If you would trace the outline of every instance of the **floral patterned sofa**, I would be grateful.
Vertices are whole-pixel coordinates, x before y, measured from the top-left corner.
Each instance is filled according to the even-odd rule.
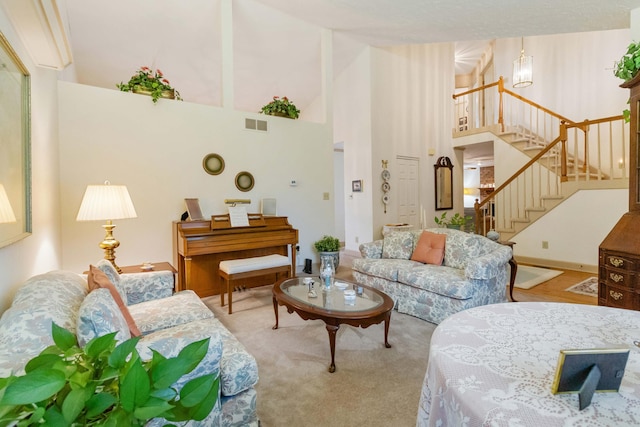
[[[185,346],[194,341],[211,337],[209,350],[205,358],[189,376],[198,376],[207,373],[217,373],[220,377],[220,396],[211,413],[201,422],[188,422],[188,426],[258,426],[255,385],[258,380],[257,362],[191,290],[173,294],[173,274],[169,272],[150,272],[119,275],[108,261],[103,260],[95,265],[105,273],[116,288],[142,335],[137,347],[142,358],[151,358],[151,348],[168,357],[173,357]],[[129,328],[109,289],[97,289],[89,292],[87,278],[76,273],[65,271],[54,271],[29,278],[17,291],[10,308],[5,311],[0,319],[0,377],[8,376],[11,372],[22,373],[28,361],[52,343],[50,323],[54,322],[76,334],[80,345],[97,336],[116,331],[118,340],[125,340],[131,337]],[[153,419],[148,426],[160,426],[166,423],[161,419]]]
[[[437,324],[452,314],[472,307],[506,301],[506,286],[508,282],[508,262],[512,256],[511,248],[492,241],[485,237],[453,229],[435,228],[424,231],[437,234],[444,234],[444,259],[434,265],[412,260],[412,256],[424,230],[394,232],[386,235],[383,239],[359,245],[362,258],[353,259],[353,276],[358,283],[368,285],[383,291],[395,301],[397,310],[428,321]]]

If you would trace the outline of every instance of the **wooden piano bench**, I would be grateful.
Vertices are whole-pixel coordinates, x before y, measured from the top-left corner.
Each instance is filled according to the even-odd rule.
[[[224,290],[226,285],[229,305],[227,313],[232,314],[232,299],[233,281],[271,274],[287,273],[287,277],[292,277],[291,264],[288,257],[274,254],[265,256],[221,261],[219,265],[219,274],[222,280],[221,306],[225,306]]]

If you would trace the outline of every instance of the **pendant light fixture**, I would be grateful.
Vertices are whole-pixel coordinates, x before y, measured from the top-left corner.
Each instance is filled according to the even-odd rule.
[[[533,83],[532,77],[533,71],[532,66],[533,60],[532,56],[525,56],[523,41],[523,36],[521,39],[521,50],[519,58],[513,61],[513,87],[517,88],[529,86]]]

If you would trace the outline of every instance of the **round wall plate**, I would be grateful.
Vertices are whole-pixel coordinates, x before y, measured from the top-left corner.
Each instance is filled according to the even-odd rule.
[[[384,181],[388,181],[390,178],[390,173],[388,169],[384,169],[381,174],[381,176]]]
[[[248,192],[254,187],[255,181],[254,183],[254,178],[252,174],[246,171],[242,171],[237,174],[235,178],[235,184],[239,191]]]
[[[213,153],[206,155],[203,159],[203,167],[206,172],[212,175],[218,175],[222,173],[225,167],[225,163],[223,158],[220,155]]]
[[[390,191],[390,184],[388,182],[384,182],[382,185],[382,189],[385,193]]]
[[[388,204],[390,200],[388,195],[385,194],[382,198],[382,200],[384,204]]]

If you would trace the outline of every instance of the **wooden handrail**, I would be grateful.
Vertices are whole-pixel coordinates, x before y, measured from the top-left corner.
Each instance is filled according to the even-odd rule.
[[[499,82],[496,82],[476,88],[457,94],[452,95],[453,99],[457,99],[459,97],[463,96],[480,91],[486,89],[496,86],[500,83]]]
[[[573,121],[538,104],[507,89],[503,89],[505,93],[506,93],[521,101],[534,107],[548,114],[568,123],[574,123]]]
[[[617,116],[613,116],[600,119],[592,120],[585,120],[582,122],[567,123],[565,128],[575,128],[573,127],[582,128],[594,124],[598,124],[606,122],[610,122],[624,119],[624,115],[619,115]]]
[[[481,233],[482,227],[481,228],[482,217],[480,214],[480,209],[490,201],[494,199],[497,195],[522,174],[526,170],[560,142],[562,142],[563,150],[563,159],[562,163],[566,165],[564,154],[564,149],[566,140],[564,141],[559,137],[558,137],[549,144],[501,185],[494,190],[489,197],[487,197],[480,203],[477,198],[474,205],[476,223],[475,225],[476,233]]]

